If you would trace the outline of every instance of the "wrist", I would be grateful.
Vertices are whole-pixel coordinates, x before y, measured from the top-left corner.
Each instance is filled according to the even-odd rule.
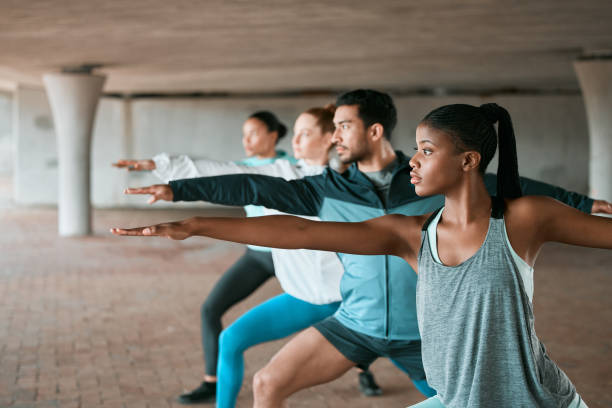
[[[597,211],[597,200],[589,198],[587,198],[584,202],[584,208],[579,208],[579,209],[588,214],[595,214]]]
[[[181,231],[185,234],[190,237],[196,235],[198,235],[198,229],[199,217],[193,217],[180,221],[180,225]]]
[[[168,187],[169,196],[169,200],[167,201],[179,201],[174,199],[176,195],[175,192],[177,186],[173,183],[177,183],[176,182],[175,180],[170,180],[167,185]]]

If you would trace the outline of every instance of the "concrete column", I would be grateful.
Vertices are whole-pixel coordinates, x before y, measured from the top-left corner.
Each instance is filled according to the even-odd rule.
[[[53,73],[44,75],[43,79],[51,107],[57,137],[59,166],[58,223],[60,236],[72,236],[87,235],[91,233],[90,170],[90,157],[92,129],[98,102],[106,77],[84,73]]]
[[[576,61],[574,65],[581,87],[586,108],[590,137],[590,152],[589,175],[590,197],[612,201],[612,59],[590,59]]]

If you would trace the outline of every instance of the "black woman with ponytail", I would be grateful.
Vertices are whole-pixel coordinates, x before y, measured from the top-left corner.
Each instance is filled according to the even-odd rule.
[[[612,249],[612,219],[588,215],[548,197],[523,195],[519,181],[515,138],[511,118],[505,109],[495,104],[486,104],[479,107],[457,104],[440,107],[428,114],[416,129],[416,153],[410,160],[410,181],[418,197],[443,196],[443,207],[427,214],[414,216],[391,214],[361,222],[316,222],[301,218],[285,216],[244,219],[200,218],[133,229],[113,229],[113,233],[120,235],[162,236],[177,239],[198,235],[239,242],[283,248],[304,248],[365,255],[392,255],[403,258],[418,274],[416,293],[417,320],[421,337],[422,362],[428,383],[438,394],[412,407],[422,408],[510,407],[579,408],[587,407],[569,379],[549,357],[535,333],[532,303],[533,291],[533,268],[538,252],[545,242],[553,241],[582,246]],[[485,171],[498,147],[499,151],[496,196],[491,196]]]

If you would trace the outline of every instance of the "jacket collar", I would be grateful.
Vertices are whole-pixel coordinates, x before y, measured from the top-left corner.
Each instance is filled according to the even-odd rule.
[[[365,175],[365,174],[358,169],[357,162],[350,165],[347,171],[348,175],[348,178],[352,180],[361,184],[371,185],[370,181]],[[404,169],[409,167],[409,163],[410,157],[406,156],[402,151],[397,150],[395,151],[398,162],[398,164],[394,172],[394,176],[399,172]]]

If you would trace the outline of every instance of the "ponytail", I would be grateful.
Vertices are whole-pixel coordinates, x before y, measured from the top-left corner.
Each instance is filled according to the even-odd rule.
[[[287,133],[287,127],[283,123],[279,121],[278,124],[277,133],[278,131],[278,137],[277,141],[283,138]]]
[[[481,156],[479,171],[483,174],[494,155],[499,142],[499,161],[497,175],[497,195],[498,199],[509,198],[516,198],[522,195],[518,171],[518,165],[515,136],[511,119],[507,110],[494,103],[488,103],[479,107],[463,104],[446,105],[434,110],[427,115],[421,123],[443,131],[451,136],[458,152],[463,152],[471,150],[479,152]],[[494,126],[498,122],[498,131],[496,135]]]
[[[336,108],[335,104],[328,104],[323,107],[314,107],[307,110],[303,113],[309,114],[316,118],[318,127],[320,128],[323,133],[334,133],[335,127],[333,120]]]
[[[502,198],[516,198],[522,196],[519,177],[515,135],[511,118],[507,110],[494,103],[480,105],[479,109],[483,115],[491,124],[498,123],[498,143],[499,155],[497,175],[497,197]]]

